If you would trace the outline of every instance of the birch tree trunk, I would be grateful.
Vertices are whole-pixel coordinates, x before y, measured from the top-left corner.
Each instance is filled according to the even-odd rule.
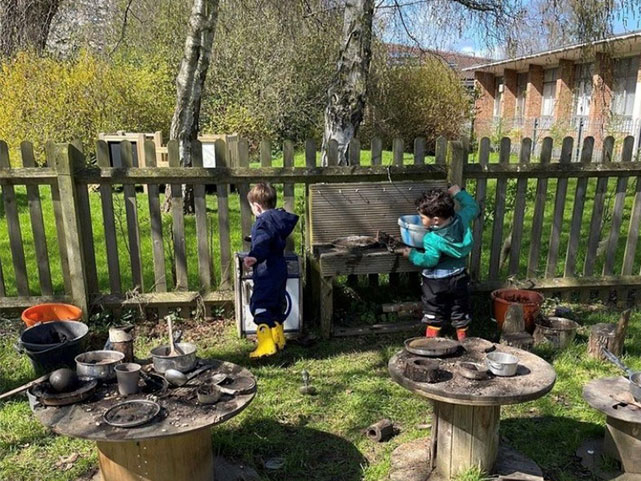
[[[32,48],[40,53],[44,50],[47,40],[52,19],[58,11],[60,0],[0,0],[0,55],[10,57],[17,51],[21,49]]]
[[[203,89],[210,62],[219,6],[219,0],[194,0],[189,21],[189,29],[185,43],[184,53],[176,80],[177,94],[176,106],[170,128],[170,139],[178,141],[181,166],[192,166],[192,156],[201,154],[193,151],[193,146],[198,137],[199,127],[199,119]],[[193,190],[191,186],[183,186],[184,208],[186,213],[193,213]],[[166,185],[164,210],[169,211],[171,204],[171,185]]]
[[[363,119],[368,82],[369,69],[372,54],[371,50],[372,30],[374,11],[374,0],[347,0],[345,5],[343,31],[341,48],[337,64],[337,73],[333,83],[328,90],[328,103],[325,110],[324,119],[324,131],[322,147],[322,165],[327,165],[327,148],[330,140],[334,140],[338,143],[339,159],[339,165],[347,165],[348,161],[346,154],[350,140],[354,138]]]

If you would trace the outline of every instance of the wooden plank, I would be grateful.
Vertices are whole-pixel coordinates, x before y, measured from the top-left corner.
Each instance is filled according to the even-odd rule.
[[[473,410],[473,422],[470,434],[472,440],[470,454],[470,466],[480,466],[483,471],[487,472],[491,472],[498,454],[499,442],[500,406],[475,406],[470,408],[462,407]]]
[[[425,182],[393,182],[345,184],[315,184],[310,186],[309,208],[311,216],[310,231],[310,245],[327,245],[337,238],[352,235],[376,236],[378,230],[393,234],[399,232],[398,217],[415,211],[415,199],[422,192],[431,188],[443,188],[447,184],[443,181]]]
[[[339,149],[337,141],[334,139],[330,139],[328,143],[327,160],[327,166],[335,166],[339,165]]]
[[[243,246],[245,250],[249,251],[251,243],[244,240],[250,236],[252,225],[252,212],[247,197],[249,190],[249,185],[246,183],[239,183],[237,186],[240,204],[241,227],[243,242]],[[249,147],[248,142],[245,138],[240,138],[236,145],[237,152],[236,156],[237,166],[245,168],[249,166]]]
[[[320,297],[319,301],[320,311],[320,324],[322,337],[326,339],[331,338],[332,332],[333,308],[333,277],[321,276],[320,281]]]
[[[261,167],[271,167],[272,162],[271,155],[271,143],[267,140],[262,140],[259,147],[260,157],[260,163]]]
[[[171,184],[171,191],[172,236],[174,251],[176,274],[176,290],[180,291],[184,291],[188,290],[188,282],[186,252],[184,220],[184,204],[182,194],[182,188],[181,184]],[[170,167],[176,167],[180,166],[179,147],[177,140],[170,140],[167,145],[168,149],[168,158]],[[216,159],[218,163],[218,153],[216,153]]]
[[[2,195],[3,199],[5,216],[7,223],[8,234],[17,290],[20,296],[30,296],[27,270],[25,259],[21,229],[16,201],[15,191],[13,185],[6,184],[2,186]],[[0,141],[0,169],[11,169],[10,163],[8,146],[4,141]]]
[[[201,292],[208,292],[211,288],[211,274],[212,270],[209,229],[207,213],[205,185],[194,185],[194,202],[198,257],[199,279],[199,287]],[[192,159],[192,163],[194,167],[203,167],[202,150],[202,144],[198,141],[194,141],[192,150],[195,154]]]
[[[200,297],[206,304],[219,305],[223,305],[233,302],[234,298],[234,292],[230,290],[224,291],[217,290],[202,294],[196,291],[151,292],[142,294],[134,298],[128,297],[122,294],[118,295],[110,295],[96,296],[92,299],[94,303],[109,306],[118,306],[120,305],[124,307],[142,305],[152,308],[159,308],[195,306]]]
[[[593,274],[597,256],[597,252],[600,240],[607,187],[609,178],[605,177],[600,177],[597,181],[596,189],[594,197],[593,209],[587,243],[586,256],[583,268],[583,275],[588,278]],[[611,159],[614,146],[614,138],[610,136],[604,140],[603,147],[602,159]],[[589,298],[589,291],[586,291],[581,294],[581,301],[586,303]]]
[[[373,137],[371,141],[371,166],[378,166],[382,165],[382,142],[381,138],[377,137]]]
[[[614,271],[614,265],[621,227],[623,219],[623,214],[628,183],[628,177],[619,177],[617,181],[614,207],[612,214],[612,222],[605,253],[605,260],[602,273],[605,275],[613,275]],[[634,148],[635,140],[633,136],[627,136],[624,140],[622,154],[620,161],[629,162],[632,160]]]
[[[551,228],[546,270],[546,277],[556,277],[556,270],[564,213],[566,201],[568,180],[567,178],[560,178],[557,182],[553,219]],[[572,154],[573,142],[573,137],[567,137],[563,139],[561,154],[559,161],[562,164],[570,163]]]
[[[489,270],[489,279],[495,279],[499,277],[501,250],[503,239],[503,232],[506,203],[507,179],[499,179],[497,182],[495,198],[495,209],[492,234]],[[510,156],[511,142],[509,138],[505,137],[501,140],[499,158],[500,164],[505,164],[509,163]]]
[[[517,184],[512,227],[512,233],[508,271],[509,275],[513,276],[518,274],[520,261],[523,227],[525,213],[526,207],[528,178],[519,178]],[[529,138],[523,138],[521,145],[519,164],[526,165],[530,162],[532,140]]]
[[[360,142],[357,138],[352,138],[349,143],[348,151],[349,161],[349,165],[356,165],[356,166],[360,165],[360,155],[361,151]]]
[[[450,464],[450,472],[455,475],[468,469],[471,464],[471,455],[473,444],[472,435],[474,431],[474,407],[468,406],[454,405],[454,415],[456,419],[456,425],[452,432],[452,444]],[[481,465],[484,459],[477,459]],[[486,472],[489,472],[493,466],[489,466]],[[437,446],[437,456],[441,455],[439,454]],[[482,457],[477,455],[478,458]]]
[[[61,205],[65,207],[61,211],[64,228],[65,238],[61,240],[67,251],[68,266],[71,289],[70,293],[74,304],[82,309],[85,322],[88,317],[88,304],[89,295],[85,265],[85,256],[78,254],[84,252],[83,242],[85,237],[79,232],[86,227],[81,222],[78,210],[78,205],[76,186],[74,179],[74,167],[83,155],[72,145],[68,145],[64,151],[56,149],[55,145],[48,150],[56,156],[47,160],[55,161],[58,174],[58,187]]]
[[[576,258],[581,237],[581,231],[583,215],[586,197],[588,178],[579,178],[577,182],[572,216],[564,272],[564,277],[571,277],[575,276],[576,262]],[[593,154],[594,138],[590,136],[584,139],[580,159],[581,164],[586,165],[592,161]]]
[[[436,139],[435,150],[435,164],[440,165],[446,165],[447,145],[447,140],[444,136],[440,136]]]
[[[124,196],[129,250],[133,284],[132,289],[137,292],[144,292],[144,280],[142,262],[138,215],[135,185],[125,185],[123,189]],[[125,140],[121,144],[121,159],[123,168],[133,168],[133,151],[131,143]]]
[[[115,225],[113,198],[113,191],[111,185],[107,184],[100,184],[100,194],[104,228],[110,288],[110,292],[116,294],[121,293],[121,276],[119,263],[118,246]],[[96,152],[97,164],[102,167],[110,167],[109,145],[101,139],[96,142]]]
[[[474,243],[471,254],[469,267],[470,275],[473,280],[478,280],[480,277],[480,267],[482,248],[482,244],[485,204],[487,188],[487,179],[478,179],[476,183],[476,191],[475,196],[477,202],[480,207],[480,215],[474,220],[473,227],[473,231]],[[479,149],[479,161],[481,166],[487,166],[489,162],[490,146],[490,139],[486,137],[481,139]]]
[[[426,143],[424,137],[417,137],[414,141],[414,150],[413,148],[414,156],[414,165],[423,165],[425,162],[425,149]]]
[[[394,138],[392,147],[393,151],[393,161],[394,165],[399,166],[403,166],[404,147],[404,143],[402,138]]]
[[[635,191],[630,217],[626,242],[621,271],[621,275],[629,275],[633,273],[634,262],[639,236],[639,231],[641,223],[641,176],[636,176]],[[625,304],[628,300],[628,291],[618,290],[619,304]],[[640,158],[636,155],[636,161],[639,162]]]
[[[0,310],[7,310],[11,311],[22,310],[37,304],[50,303],[73,303],[71,296],[33,296],[5,297],[3,293],[0,297]]]
[[[42,295],[47,296],[53,295],[53,291],[48,252],[39,188],[37,185],[27,185],[26,188],[35,250],[40,284],[40,291]],[[24,141],[20,144],[23,164],[24,167],[36,167],[32,143]]]
[[[152,248],[154,271],[154,281],[155,291],[159,292],[163,292],[167,291],[167,281],[163,237],[162,218],[160,208],[160,203],[159,188],[158,184],[148,184],[148,202],[150,221]],[[146,165],[150,167],[155,167],[158,160],[155,143],[152,140],[145,142],[145,149]]]
[[[283,185],[284,201],[284,209],[289,212],[295,213],[295,185],[292,183],[286,183]],[[294,167],[294,145],[292,141],[286,140],[283,146],[283,151],[284,167]],[[296,229],[287,239],[286,244],[286,252],[293,252],[295,249],[295,241]],[[350,143],[350,148],[349,152],[351,158],[352,155],[352,149]],[[358,155],[360,155],[360,151],[358,151]]]
[[[547,192],[548,181],[546,178],[542,178],[537,181],[537,187],[535,197],[534,213],[532,219],[532,227],[530,241],[530,250],[528,258],[528,262],[527,277],[537,277],[538,269],[540,258],[540,249],[542,238],[542,233]],[[539,162],[542,167],[546,167],[550,165],[553,145],[553,140],[549,137],[544,137]]]
[[[463,143],[459,141],[452,141],[449,145],[450,149],[447,161],[448,161],[447,168],[447,179],[449,184],[458,185],[463,189],[465,186],[464,170],[467,163],[467,151]]]
[[[469,164],[466,174],[473,178],[517,178],[521,177],[538,178],[573,178],[592,177],[596,178],[628,176],[641,174],[639,163],[631,162],[617,162],[593,163],[583,166],[579,163],[573,162],[568,164],[555,163],[549,164],[547,168],[535,163],[524,167],[517,164],[504,165],[500,164],[490,164],[485,170],[476,164]]]
[[[342,337],[366,335],[377,334],[386,334],[411,330],[414,330],[419,327],[424,326],[420,321],[409,321],[407,322],[396,322],[392,324],[388,323],[384,324],[378,324],[366,326],[350,328],[338,327],[335,326],[332,331],[332,337]]]
[[[305,251],[311,251],[311,232],[310,227],[311,223],[310,220],[311,218],[309,208],[309,184],[305,184],[304,197],[304,235]],[[306,167],[311,168],[316,167],[316,147],[315,142],[311,139],[307,139],[305,142],[305,159]],[[312,276],[307,275],[307,270],[311,267],[307,254],[305,257],[305,265],[306,277],[309,278]]]
[[[343,252],[335,252],[321,253],[319,260],[321,273],[324,276],[353,275],[366,275],[378,273],[385,273],[396,274],[406,272],[419,272],[423,269],[414,265],[404,258],[396,254],[392,254],[385,250],[372,250],[366,253],[350,255]],[[394,285],[391,280],[390,284]]]
[[[545,291],[560,291],[568,289],[577,290],[596,289],[612,287],[637,287],[641,286],[641,275],[622,276],[618,276],[578,277],[538,278],[527,279],[520,282],[512,280],[504,280],[484,281],[477,283],[472,283],[469,288],[475,292],[486,292],[502,288],[514,288]]]
[[[61,264],[65,293],[70,294],[72,291],[70,273],[70,269],[65,242],[66,238],[64,227],[64,222],[62,212],[62,206],[58,184],[57,185],[58,177],[56,183],[51,186],[51,190],[52,204],[57,234],[57,238],[59,250],[59,256]],[[56,165],[57,148],[54,142],[48,141],[45,145],[46,161],[48,166],[55,169]]]
[[[454,427],[453,422],[454,404],[437,401],[432,401],[436,413],[438,413],[438,426],[436,446],[435,470],[439,476],[446,480],[453,479],[451,462],[452,456],[452,440]]]
[[[224,290],[230,290],[232,285],[231,271],[231,246],[229,222],[229,206],[228,202],[229,188],[229,184],[220,183],[216,185],[216,192],[218,208],[218,221],[220,245],[221,279],[219,289]],[[223,167],[227,167],[226,144],[222,139],[215,142],[215,148],[217,164]]]

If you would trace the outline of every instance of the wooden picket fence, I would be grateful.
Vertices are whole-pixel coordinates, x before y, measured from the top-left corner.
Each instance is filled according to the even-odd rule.
[[[291,142],[283,143],[283,167],[272,167],[271,143],[261,141],[258,154],[260,166],[250,167],[249,143],[243,138],[228,144],[223,140],[215,141],[217,167],[205,169],[197,158],[193,167],[180,167],[176,142],[167,144],[169,167],[156,167],[156,146],[151,140],[144,143],[145,168],[133,168],[131,143],[122,142],[121,165],[112,166],[107,143],[96,142],[96,165],[88,165],[80,145],[46,144],[46,165],[37,167],[31,143],[21,144],[22,168],[11,168],[7,145],[0,141],[0,181],[14,276],[5,278],[6,266],[0,265],[0,309],[19,309],[45,301],[70,301],[87,311],[93,307],[136,307],[160,309],[200,305],[206,309],[233,300],[232,233],[239,228],[243,238],[249,234],[253,218],[245,197],[251,183],[261,180],[283,185],[284,207],[305,217],[305,202],[296,202],[295,186],[327,182],[393,182],[405,180],[444,179],[465,184],[485,209],[473,226],[476,243],[468,265],[478,291],[513,285],[570,293],[578,289],[585,301],[593,289],[605,299],[615,290],[618,302],[628,301],[628,291],[641,287],[637,247],[641,214],[641,163],[632,161],[633,138],[624,139],[620,158],[613,159],[615,143],[611,137],[604,140],[602,162],[592,162],[594,139],[584,139],[580,162],[571,162],[573,139],[564,139],[560,159],[552,159],[552,138],[544,139],[539,160],[531,159],[531,140],[523,139],[518,159],[512,158],[510,140],[502,139],[498,152],[492,151],[489,139],[482,139],[471,160],[463,143],[437,139],[434,163],[426,163],[424,139],[415,139],[412,165],[404,165],[405,148],[401,139],[394,140],[391,165],[383,165],[382,141],[374,139],[371,145],[371,165],[360,165],[360,143],[354,139],[349,150],[350,166],[337,166],[337,146],[330,143],[327,167],[319,167],[319,155],[313,140],[304,143],[305,166],[294,166],[296,146]],[[42,204],[51,203],[63,288],[55,289]],[[126,224],[126,254],[132,282],[126,285],[121,267],[122,249],[118,250],[119,220],[114,212],[114,196],[123,196]],[[186,238],[180,185],[194,185],[196,239]],[[28,269],[19,214],[20,209],[28,208],[39,289],[35,286],[36,272]],[[160,185],[173,185],[170,236],[163,228]],[[105,239],[98,238],[93,231],[90,199],[99,196]],[[109,289],[101,288],[96,260],[96,248],[105,248]],[[141,239],[139,199],[147,198],[150,239]],[[188,254],[193,244],[197,258],[197,286],[188,276]],[[240,201],[240,226],[230,222],[230,199],[238,194]],[[305,234],[303,228],[291,248],[305,252]],[[15,185],[26,185],[26,203],[21,204]],[[153,266],[153,284],[145,283],[145,266]],[[216,197],[215,217],[207,207],[212,195]],[[567,186],[573,187],[574,199],[570,213]],[[142,243],[151,240],[151,254],[145,255]],[[14,282],[16,295],[8,296],[6,287]],[[585,206],[591,207],[590,220],[583,221]],[[608,191],[609,181],[617,182],[611,195]],[[146,185],[147,196],[135,189]],[[216,185],[215,194],[205,188]]]

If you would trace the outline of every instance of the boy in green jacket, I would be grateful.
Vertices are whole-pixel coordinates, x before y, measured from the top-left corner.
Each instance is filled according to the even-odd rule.
[[[422,298],[424,314],[422,321],[427,324],[426,337],[437,337],[444,323],[450,321],[456,332],[459,341],[465,339],[468,325],[471,321],[468,285],[469,277],[465,269],[466,259],[473,246],[473,236],[470,226],[471,222],[480,212],[479,207],[474,198],[455,184],[447,190],[435,189],[425,193],[415,202],[423,224],[428,230],[423,239],[424,253],[408,248],[403,250],[403,254],[415,265],[425,268],[422,272]],[[454,200],[458,201],[461,208],[456,213]]]

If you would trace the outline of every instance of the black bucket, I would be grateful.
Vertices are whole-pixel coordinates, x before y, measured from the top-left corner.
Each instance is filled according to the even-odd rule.
[[[76,366],[74,358],[80,353],[85,352],[88,329],[87,325],[81,322],[73,321],[56,321],[36,325],[27,329],[21,334],[18,349],[28,355],[37,374],[44,374],[60,367],[68,367],[75,370]]]

